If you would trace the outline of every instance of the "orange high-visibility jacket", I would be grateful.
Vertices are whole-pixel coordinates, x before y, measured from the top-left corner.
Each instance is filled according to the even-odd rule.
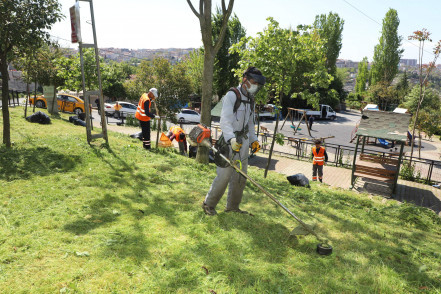
[[[180,134],[182,133],[186,134],[185,133],[182,128],[181,128],[178,126],[174,126],[170,128],[170,132],[172,132],[174,136],[176,141],[178,142],[182,142],[185,141],[180,139]]]
[[[313,164],[316,165],[324,165],[325,157],[325,149],[324,147],[320,147],[319,152],[317,153],[315,145],[312,149],[313,157]]]
[[[151,118],[145,114],[144,103],[147,101],[149,101],[149,111],[151,107],[151,101],[147,93],[144,93],[141,97],[138,104],[137,110],[135,114],[135,116],[138,120],[143,121],[149,121]]]
[[[122,107],[119,103],[118,105],[116,104],[115,103],[114,108],[116,111],[117,111],[121,110]]]

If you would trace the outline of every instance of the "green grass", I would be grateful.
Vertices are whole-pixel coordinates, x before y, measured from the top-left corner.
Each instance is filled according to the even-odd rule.
[[[401,205],[397,202],[313,184],[312,189],[298,188],[289,185],[284,176],[272,173],[264,180],[263,171],[251,167],[249,174],[272,193],[304,221],[315,225],[317,232],[330,240],[335,250],[331,256],[320,256],[315,251],[317,242],[313,236],[290,237],[289,233],[298,224],[249,182],[245,190],[242,208],[253,212],[255,216],[222,213],[225,196],[218,207],[219,214],[214,217],[204,216],[200,205],[215,176],[215,166],[201,165],[172,151],[144,151],[139,141],[120,134],[110,133],[110,148],[100,143],[86,144],[85,128],[68,123],[64,113],[50,125],[30,124],[22,118],[23,108],[12,108],[11,112],[13,149],[0,148],[0,293],[211,293],[320,293],[441,293],[441,221],[432,211],[407,204]]]

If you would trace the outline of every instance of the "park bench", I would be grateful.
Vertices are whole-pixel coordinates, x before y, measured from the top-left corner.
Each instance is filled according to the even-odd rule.
[[[384,157],[361,153],[358,161],[355,167],[354,176],[360,177],[364,177],[380,181],[393,183],[396,177],[397,169],[399,161],[397,159],[393,159]]]

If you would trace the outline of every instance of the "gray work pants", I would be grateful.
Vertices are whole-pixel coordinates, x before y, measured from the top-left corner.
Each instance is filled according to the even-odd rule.
[[[206,195],[205,202],[209,207],[215,208],[225,192],[228,185],[228,188],[226,210],[233,210],[238,209],[242,199],[243,193],[246,183],[246,178],[239,173],[233,168],[229,166],[225,168],[217,167],[217,175],[212,184],[210,189]],[[232,158],[233,162],[238,159],[241,159],[242,163],[242,170],[247,174],[249,142],[245,139],[239,153]]]

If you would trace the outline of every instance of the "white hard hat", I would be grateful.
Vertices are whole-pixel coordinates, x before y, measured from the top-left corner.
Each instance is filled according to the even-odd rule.
[[[156,88],[152,88],[148,91],[150,92],[156,97],[154,98],[158,98],[158,92]]]

